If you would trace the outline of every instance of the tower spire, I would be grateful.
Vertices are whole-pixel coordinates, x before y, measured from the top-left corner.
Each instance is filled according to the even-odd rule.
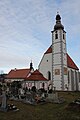
[[[33,68],[33,64],[31,59],[30,68],[31,71]]]
[[[59,11],[57,11],[57,14],[59,14]]]
[[[61,23],[61,18],[59,14],[59,12],[57,12],[56,19],[56,23],[54,27],[54,31],[55,30],[61,29],[64,30],[64,27]]]
[[[56,19],[56,23],[54,27],[54,30],[52,32],[52,75],[53,87],[57,89],[58,90],[66,90],[66,87],[68,84],[67,67],[67,63],[66,48],[66,32],[64,31],[64,27],[61,23],[61,17],[57,11]]]

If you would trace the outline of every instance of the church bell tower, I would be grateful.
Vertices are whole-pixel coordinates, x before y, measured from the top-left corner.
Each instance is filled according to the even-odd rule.
[[[61,18],[59,14],[60,13],[57,13],[56,18],[56,23],[52,32],[52,78],[53,88],[57,89],[55,90],[60,90],[64,91],[68,89],[68,80],[67,65],[67,57],[66,42],[66,32],[64,31],[64,27],[61,23]]]

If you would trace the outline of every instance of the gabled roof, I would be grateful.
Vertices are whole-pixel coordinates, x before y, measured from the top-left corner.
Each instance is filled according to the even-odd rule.
[[[52,53],[52,45],[51,45],[44,54]]]
[[[11,70],[6,77],[8,79],[12,79],[10,78],[15,79],[25,79],[28,75],[30,71],[30,69],[13,69],[15,70]]]
[[[67,52],[67,64],[69,68],[72,68],[76,70],[80,70],[79,69],[77,66],[68,54]],[[47,54],[52,53],[52,45],[51,45],[44,54]]]
[[[68,67],[78,70],[79,70],[79,69],[71,58],[67,53],[67,63]]]
[[[31,81],[29,80],[34,81],[47,81],[49,80],[45,78],[42,74],[43,73],[41,73],[37,70],[35,70],[29,77],[24,80],[28,80]]]

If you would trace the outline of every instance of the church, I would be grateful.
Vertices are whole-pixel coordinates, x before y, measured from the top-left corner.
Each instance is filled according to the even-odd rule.
[[[43,84],[44,84],[46,90],[49,89],[51,89],[61,91],[80,91],[80,74],[79,69],[67,52],[66,43],[66,33],[64,29],[64,27],[61,22],[61,17],[57,12],[56,19],[56,24],[54,26],[53,31],[51,31],[52,37],[52,45],[47,49],[42,58],[38,66],[38,70],[35,70],[35,72],[32,65],[32,61],[30,64],[30,68],[28,69],[15,69],[10,71],[6,77],[5,81],[8,82],[12,83],[14,81],[21,81],[23,83],[23,87],[26,87],[30,89],[34,86],[38,89],[42,88]]]
[[[72,59],[67,52],[66,45],[66,33],[64,29],[64,27],[61,22],[61,17],[58,12],[56,16],[56,24],[54,26],[53,31],[51,31],[52,35],[52,45],[47,49],[42,58],[38,67],[39,70],[44,76],[46,78],[51,82],[52,87],[54,90],[65,91],[67,90],[72,91],[76,91],[80,90],[80,74],[79,69]]]

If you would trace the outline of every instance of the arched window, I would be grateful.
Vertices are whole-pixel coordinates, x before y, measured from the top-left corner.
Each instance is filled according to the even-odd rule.
[[[70,83],[70,79],[69,74],[70,74],[68,70],[68,85]]]
[[[71,68],[71,88],[73,92],[74,90],[74,72]]]
[[[79,73],[79,83],[80,81],[80,71]]]
[[[58,34],[56,30],[55,35],[55,39],[58,39]]]
[[[52,72],[48,71],[48,80],[51,80],[51,73]]]
[[[42,84],[42,88],[44,88],[45,87],[45,83],[43,82]]]
[[[64,32],[63,34],[63,39],[65,39]]]

